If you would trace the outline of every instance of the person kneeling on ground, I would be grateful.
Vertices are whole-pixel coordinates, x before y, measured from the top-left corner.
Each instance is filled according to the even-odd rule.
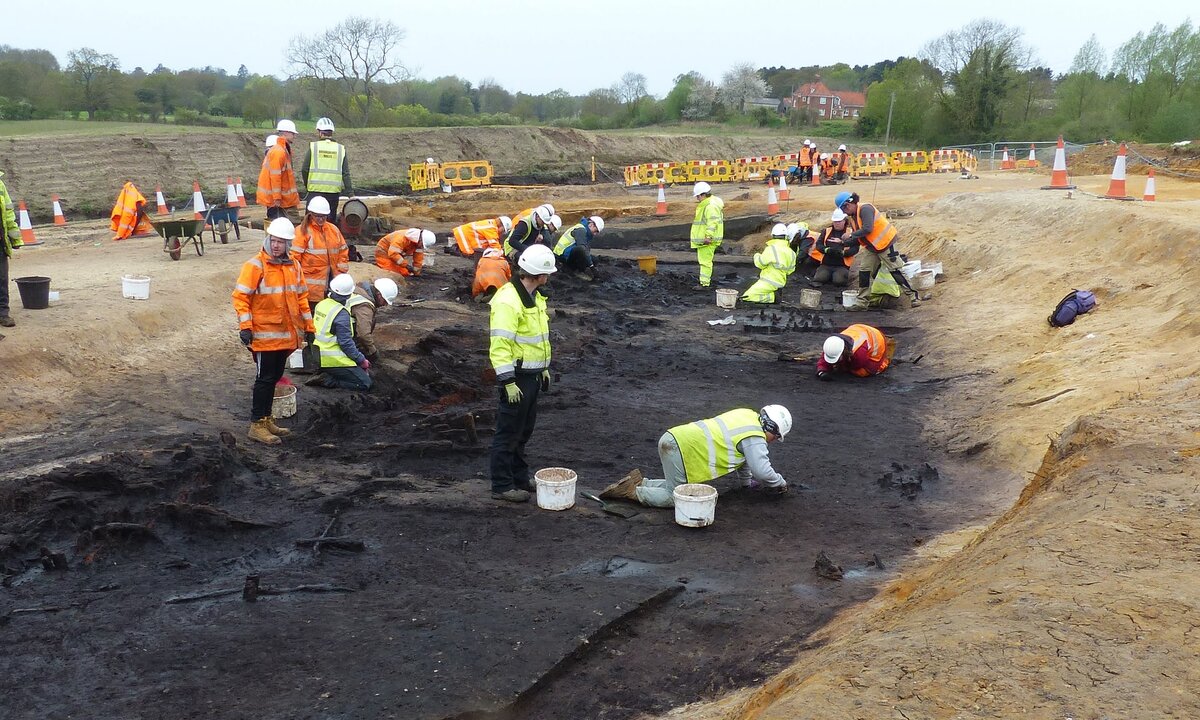
[[[809,252],[810,257],[819,264],[812,278],[812,284],[818,287],[828,282],[841,287],[847,286],[849,282],[850,268],[859,249],[859,242],[846,239],[850,234],[847,215],[841,210],[836,208],[831,217],[832,225],[821,231]]]
[[[372,283],[365,281],[356,286],[345,304],[350,311],[353,320],[354,342],[372,364],[377,361],[378,355],[378,348],[373,338],[377,309],[391,305],[398,295],[398,287],[395,281],[390,278],[379,278]]]
[[[604,229],[604,219],[598,215],[581,219],[578,223],[563,232],[553,249],[555,254],[560,257],[564,268],[568,268],[578,272],[584,280],[591,281],[595,276],[595,266],[590,250],[590,241]]]
[[[643,479],[640,472],[636,470],[599,493],[601,498],[630,500],[652,507],[674,507],[674,488],[687,483],[709,482],[736,470],[745,487],[757,487],[760,483],[775,492],[787,492],[787,482],[771,465],[767,445],[777,440],[781,442],[792,427],[791,413],[782,405],[767,405],[757,412],[747,408],[735,409],[712,418],[672,427],[661,436],[658,442],[658,451],[665,478],[659,479]]]
[[[425,252],[436,244],[436,236],[432,231],[415,228],[393,231],[386,235],[378,242],[375,254],[375,264],[379,267],[406,277],[420,275],[424,262]]]
[[[329,286],[330,296],[317,303],[313,317],[315,328],[315,344],[320,354],[321,372],[307,381],[305,385],[342,389],[365,391],[370,389],[373,383],[368,372],[372,364],[354,342],[354,319],[347,306],[347,301],[352,297],[355,287],[353,277],[344,273],[333,278]]]
[[[505,285],[511,279],[512,273],[511,266],[501,250],[496,248],[489,248],[484,251],[483,256],[477,264],[472,289],[473,299],[477,302],[488,302],[498,289]]]
[[[778,222],[773,228],[771,236],[762,252],[754,254],[753,261],[760,270],[760,278],[743,293],[742,299],[748,302],[763,303],[775,303],[777,293],[785,287],[789,275],[796,270],[796,253],[791,249],[787,237],[787,226]]]
[[[823,346],[823,352],[817,363],[817,374],[819,379],[830,380],[835,372],[844,372],[859,377],[866,377],[882,373],[888,368],[895,349],[895,342],[890,338],[885,337],[879,329],[863,324],[854,324],[837,334],[826,339]]]

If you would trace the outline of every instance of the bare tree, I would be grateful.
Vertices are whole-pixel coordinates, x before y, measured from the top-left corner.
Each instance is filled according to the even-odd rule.
[[[317,36],[297,36],[290,42],[286,55],[294,78],[300,78],[332,112],[351,124],[368,125],[372,105],[376,99],[376,84],[386,80],[398,80],[407,76],[407,70],[395,56],[398,46],[406,34],[391,21],[352,16]]]
[[[768,91],[768,86],[753,65],[748,63],[743,63],[734,66],[723,75],[720,91],[720,99],[726,104],[735,108],[740,112],[744,112],[747,103],[752,99],[765,96]]]
[[[1021,30],[991,19],[978,19],[958,30],[950,31],[926,44],[919,55],[944,74],[953,75],[962,71],[982,51],[992,54],[997,52],[1012,58],[1018,62],[1029,62],[1032,58],[1032,53],[1021,40]]]
[[[83,106],[88,113],[89,120],[94,119],[96,111],[103,109],[110,104],[119,74],[119,63],[116,57],[110,54],[103,54],[91,48],[86,47],[69,52],[67,72],[72,75],[81,92]]]
[[[646,84],[646,77],[642,74],[627,71],[613,89],[620,101],[627,106],[631,106],[647,95]]]

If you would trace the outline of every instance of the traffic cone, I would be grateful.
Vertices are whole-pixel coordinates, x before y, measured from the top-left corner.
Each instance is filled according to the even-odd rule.
[[[207,210],[200,188],[198,181],[194,181],[193,186],[194,219],[198,220],[202,220]]]
[[[1155,179],[1154,168],[1149,168],[1143,199],[1145,201],[1155,201],[1155,194],[1156,190],[1155,185]]]
[[[25,202],[22,198],[18,204],[19,219],[18,223],[21,235],[23,245],[28,246],[40,245],[42,243],[36,239]]]
[[[780,176],[779,195],[779,200],[786,201],[790,200],[790,195],[786,180],[786,172],[781,172]]]
[[[767,201],[768,204],[767,211],[769,215],[773,215],[779,213],[779,204],[774,184],[773,182],[769,182],[768,188]]]
[[[1002,157],[1001,170],[1006,170],[1015,169],[1015,161],[1010,158],[1009,152],[1007,147],[1004,147]]]
[[[156,213],[160,215],[165,215],[169,213],[161,188],[161,184],[156,184],[156,198],[157,208]]]
[[[54,225],[66,225],[67,223],[65,216],[62,209],[59,196],[56,194],[52,194],[52,201],[54,220]]]
[[[1130,200],[1132,198],[1126,194],[1126,144],[1122,143],[1119,147],[1117,155],[1115,159],[1113,171],[1107,193],[1104,197],[1110,199]]]
[[[812,173],[811,186],[821,186],[821,168],[819,160],[815,159],[813,160]]]
[[[1040,165],[1039,164],[1036,158],[1035,150],[1035,146],[1031,143],[1027,163],[1027,167],[1031,169],[1036,168]]]
[[[236,189],[232,177],[227,177],[227,188],[226,205],[229,207],[238,207],[238,199]]]
[[[668,214],[665,194],[664,180],[660,177],[658,184],[658,192],[656,210],[656,215],[661,216]]]
[[[1047,186],[1043,186],[1042,189],[1075,189],[1076,186],[1070,184],[1067,173],[1064,144],[1062,136],[1059,136],[1055,153],[1054,161],[1051,180],[1051,184]]]
[[[238,207],[247,208],[247,203],[244,194],[242,183],[242,178],[238,176],[235,186],[236,195],[238,200]]]

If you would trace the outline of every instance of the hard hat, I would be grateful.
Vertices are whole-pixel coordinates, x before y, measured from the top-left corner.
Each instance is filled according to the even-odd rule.
[[[354,289],[354,281],[351,275],[347,273],[341,273],[336,276],[330,281],[329,288],[331,292],[340,295],[349,295],[353,293]]]
[[[810,139],[806,139],[802,142],[804,146],[810,146],[812,143]]]
[[[820,156],[822,160],[827,159],[829,158],[829,154],[827,153],[821,153]]]
[[[693,193],[694,197],[711,192],[711,186],[706,182],[700,181],[694,184]]]
[[[499,249],[495,248],[486,248],[483,253],[483,257],[487,258],[498,257],[503,257],[503,251]]]
[[[272,220],[266,229],[267,234],[271,236],[291,241],[295,238],[295,228],[291,221],[284,217],[280,217]]]
[[[554,206],[548,203],[544,203],[539,207],[545,208],[548,213],[553,216],[556,212]]]
[[[550,217],[548,225],[554,231],[558,231],[562,226],[562,221],[560,215],[555,214]]]
[[[780,223],[776,223],[771,230],[771,238],[782,238],[787,236],[787,225]]]
[[[533,210],[532,216],[541,221],[544,225],[549,223],[551,219],[551,215],[542,205]]]
[[[316,195],[308,200],[306,207],[308,212],[320,215],[328,215],[330,212],[330,206],[328,201],[324,196]]]
[[[523,251],[518,260],[518,267],[530,275],[548,275],[556,272],[555,255],[549,247],[539,244],[535,244],[528,247]]]
[[[333,132],[335,128],[333,121],[327,117],[321,117],[316,123],[316,130]]]
[[[845,191],[841,191],[835,197],[835,208],[839,209],[848,201],[852,198],[852,193]]]
[[[838,362],[841,358],[846,348],[845,339],[835,335],[826,339],[823,346],[823,356],[826,362],[833,364]]]
[[[434,164],[435,162],[434,158],[430,157],[428,157],[425,162],[429,164]]]
[[[275,134],[272,134],[266,137],[265,146],[268,150],[269,149],[275,146],[277,142],[279,136]]]
[[[512,221],[510,217],[506,216],[500,216],[499,219],[505,233],[509,233],[512,228]]]
[[[290,132],[294,134],[298,132],[294,123],[294,122],[289,119],[283,119],[278,121],[276,129],[277,132]]]
[[[432,231],[426,230],[422,230],[420,234],[420,239],[424,249],[428,250],[436,244],[436,236]]]
[[[390,305],[398,295],[398,287],[396,283],[392,278],[378,278],[374,282],[374,288],[383,298],[386,303]]]
[[[602,217],[597,215],[598,216],[590,216],[588,219],[595,225],[597,233],[604,231],[604,221]]]
[[[847,150],[847,148],[845,144],[841,144],[838,148],[839,151],[843,151]]]
[[[790,411],[785,406],[772,404],[763,407],[760,412],[760,422],[766,430],[778,436],[778,440],[782,441],[793,425]]]
[[[796,235],[799,234],[801,227],[801,223],[791,223],[786,226],[786,235],[789,241],[795,238]]]

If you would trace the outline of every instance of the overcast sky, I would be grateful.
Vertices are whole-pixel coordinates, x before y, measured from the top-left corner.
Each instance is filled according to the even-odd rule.
[[[651,94],[664,96],[678,75],[695,69],[715,81],[734,63],[794,67],[841,62],[861,65],[917,54],[924,42],[979,17],[990,16],[1021,29],[1043,66],[1065,73],[1078,49],[1094,32],[1110,56],[1122,42],[1160,22],[1172,28],[1186,20],[1197,3],[1179,0],[1066,2],[1011,0],[1001,3],[979,3],[960,0],[804,2],[800,0],[593,0],[552,2],[548,0],[355,0],[351,2],[252,2],[224,0],[147,0],[125,7],[98,0],[8,0],[0,27],[0,44],[51,50],[64,66],[69,50],[85,46],[117,56],[124,70],[140,66],[149,72],[160,63],[174,70],[211,65],[233,73],[244,63],[251,72],[287,76],[283,55],[289,38],[334,26],[348,13],[391,20],[408,33],[400,48],[405,64],[422,79],[454,74],[475,84],[490,77],[509,90],[541,93],[561,88],[575,95],[613,84],[627,70],[644,74]]]

